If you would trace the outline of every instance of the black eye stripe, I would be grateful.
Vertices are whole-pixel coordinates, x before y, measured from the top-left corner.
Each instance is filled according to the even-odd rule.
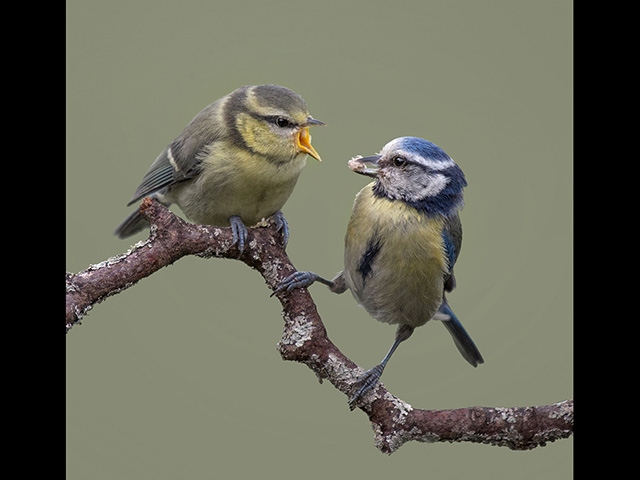
[[[295,127],[298,125],[291,120],[283,116],[277,116],[267,116],[261,117],[266,121],[275,125],[281,128],[290,128]]]
[[[280,128],[292,128],[299,127],[297,123],[283,115],[261,115],[255,112],[249,111],[244,112],[258,120],[264,121]],[[285,125],[279,125],[278,120],[284,120],[288,123]]]

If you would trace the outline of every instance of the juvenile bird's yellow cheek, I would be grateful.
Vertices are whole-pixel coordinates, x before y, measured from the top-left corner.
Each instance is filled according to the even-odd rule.
[[[241,114],[236,120],[236,125],[246,145],[252,150],[261,154],[271,156],[293,156],[296,150],[286,141],[274,134],[272,130],[249,115]]]

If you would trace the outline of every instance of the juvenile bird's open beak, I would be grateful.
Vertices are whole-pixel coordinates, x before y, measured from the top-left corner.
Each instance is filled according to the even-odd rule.
[[[379,161],[381,157],[377,154],[376,156],[364,157],[359,156],[351,158],[348,163],[349,168],[356,173],[372,177],[377,177],[380,168]]]
[[[320,125],[325,125],[322,121],[316,120],[309,116],[309,118],[306,125],[300,131],[297,137],[297,146],[299,150],[308,154],[315,158],[317,160],[321,162],[322,160],[321,158],[310,143],[311,139],[309,132],[309,126]]]
[[[310,155],[319,161],[322,161],[319,155],[312,146],[310,142],[311,136],[310,138],[308,127],[303,127],[300,131],[298,135],[297,142],[297,146],[299,150],[306,153]]]

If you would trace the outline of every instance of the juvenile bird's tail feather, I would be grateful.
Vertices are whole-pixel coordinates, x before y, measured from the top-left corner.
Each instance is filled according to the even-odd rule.
[[[434,318],[441,321],[451,335],[457,348],[465,359],[474,367],[485,362],[475,344],[447,303],[443,299],[440,309]]]
[[[137,209],[123,220],[121,224],[117,228],[114,233],[118,238],[123,239],[129,237],[135,234],[148,227],[149,225],[148,221],[142,216],[139,209]]]

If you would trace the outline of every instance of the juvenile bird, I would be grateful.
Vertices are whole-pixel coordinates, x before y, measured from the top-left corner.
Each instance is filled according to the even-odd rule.
[[[463,189],[467,184],[462,170],[445,152],[433,143],[417,137],[401,137],[388,142],[377,156],[351,158],[348,165],[354,172],[376,178],[356,195],[345,238],[344,269],[330,281],[312,272],[297,272],[284,280],[275,291],[281,291],[308,286],[317,281],[326,284],[333,292],[342,293],[348,289],[372,317],[382,322],[398,325],[394,342],[380,364],[367,371],[358,381],[357,390],[349,401],[351,408],[362,395],[376,384],[390,358],[400,343],[409,338],[415,329],[432,319],[442,321],[463,357],[474,367],[484,361],[475,345],[448,304],[444,293],[453,291],[456,285],[453,268],[461,250],[462,232],[459,211],[463,205]]]
[[[207,106],[195,116],[178,137],[165,148],[151,165],[128,205],[148,196],[154,197],[163,204],[177,204],[190,221],[200,224],[232,227],[234,242],[242,253],[247,236],[246,225],[254,225],[262,219],[272,216],[283,233],[285,246],[289,237],[289,229],[281,209],[289,197],[305,164],[307,154],[321,162],[320,157],[310,143],[309,126],[325,125],[311,116],[303,98],[288,88],[276,85],[243,86]],[[131,236],[149,225],[137,210],[122,222],[114,232],[119,238]]]

